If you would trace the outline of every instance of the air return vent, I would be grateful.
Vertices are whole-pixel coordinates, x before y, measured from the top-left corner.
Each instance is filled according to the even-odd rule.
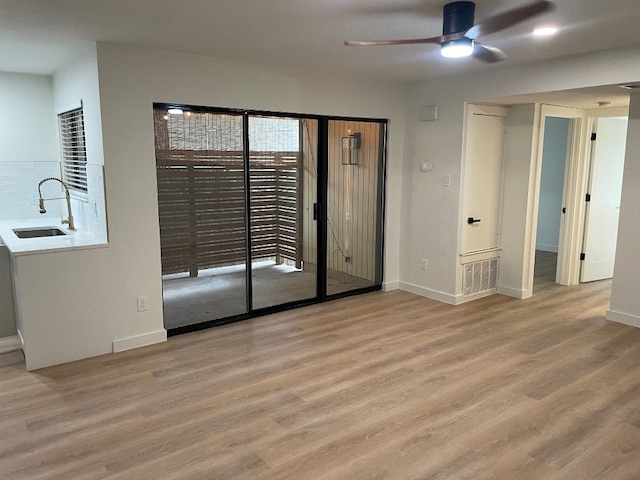
[[[495,290],[497,286],[498,266],[498,259],[492,259],[484,261],[467,264],[464,267],[463,295],[473,295],[490,291]]]

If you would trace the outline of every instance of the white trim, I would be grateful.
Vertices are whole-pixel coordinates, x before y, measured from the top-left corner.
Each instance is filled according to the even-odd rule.
[[[466,303],[477,300],[481,298],[487,297],[498,293],[496,289],[491,289],[485,291],[474,294],[466,295],[462,294],[455,296],[455,305],[458,305]]]
[[[399,289],[406,291],[428,298],[452,305],[457,305],[457,300],[456,296],[448,294],[438,291],[422,287],[406,282],[399,282]]]
[[[605,317],[608,320],[639,328],[640,328],[640,317],[635,315],[609,310],[607,310]]]
[[[460,257],[466,257],[480,255],[478,254],[491,253],[499,252],[503,249],[500,247],[491,247],[493,248],[479,249],[481,250],[470,251],[462,253],[459,254]]]
[[[524,299],[528,298],[532,296],[531,290],[527,289],[517,289],[509,287],[499,285],[497,290],[499,294],[500,294],[519,299]]]
[[[141,335],[134,336],[121,339],[117,339],[113,341],[113,352],[115,353],[150,345],[167,341],[167,331],[163,329],[158,331],[146,333]]]
[[[400,288],[400,282],[398,281],[395,281],[391,282],[383,282],[382,286],[382,290],[386,292],[390,291],[397,290]]]
[[[537,135],[537,152],[532,158],[532,166],[531,173],[533,182],[530,182],[530,198],[532,202],[528,226],[530,240],[535,240],[537,236],[537,228],[545,123],[548,116],[570,119],[570,138],[565,169],[563,192],[563,206],[567,208],[567,213],[561,216],[560,239],[559,237],[556,283],[567,285],[578,284],[577,274],[579,269],[578,256],[582,213],[585,175],[585,151],[587,147],[587,141],[588,123],[585,110],[580,109],[540,104],[540,117]],[[525,290],[532,290],[533,283],[535,256],[535,245],[530,244],[525,250],[525,263],[527,272],[525,276]]]
[[[24,338],[20,330],[21,329],[17,329],[17,336],[21,344],[21,347],[24,352],[25,349],[25,343]]]

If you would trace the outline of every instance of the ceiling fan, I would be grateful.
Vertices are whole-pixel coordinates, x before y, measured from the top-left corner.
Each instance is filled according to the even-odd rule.
[[[501,13],[474,24],[475,3],[470,1],[457,1],[446,4],[443,10],[443,24],[442,35],[428,38],[392,40],[362,41],[345,41],[344,44],[348,46],[369,46],[415,44],[439,44],[441,48],[441,54],[446,57],[463,57],[471,55],[485,62],[494,63],[506,59],[505,53],[500,49],[477,42],[477,38],[505,29],[542,13],[552,10],[555,6],[551,1],[540,0]]]

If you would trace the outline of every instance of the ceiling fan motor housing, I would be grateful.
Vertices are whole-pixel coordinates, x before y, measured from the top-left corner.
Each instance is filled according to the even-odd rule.
[[[475,7],[475,3],[468,1],[456,1],[445,5],[443,12],[443,35],[446,35],[466,31],[473,26],[474,22]]]

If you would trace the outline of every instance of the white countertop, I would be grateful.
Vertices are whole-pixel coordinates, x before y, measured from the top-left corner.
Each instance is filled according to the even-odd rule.
[[[12,255],[24,255],[46,253],[75,249],[103,248],[108,246],[106,240],[95,236],[85,231],[79,230],[75,231],[71,231],[64,225],[57,223],[50,218],[4,221],[0,222],[0,237]],[[58,228],[66,232],[66,235],[20,239],[13,231],[13,229],[22,228],[30,228],[33,227],[53,227]]]

